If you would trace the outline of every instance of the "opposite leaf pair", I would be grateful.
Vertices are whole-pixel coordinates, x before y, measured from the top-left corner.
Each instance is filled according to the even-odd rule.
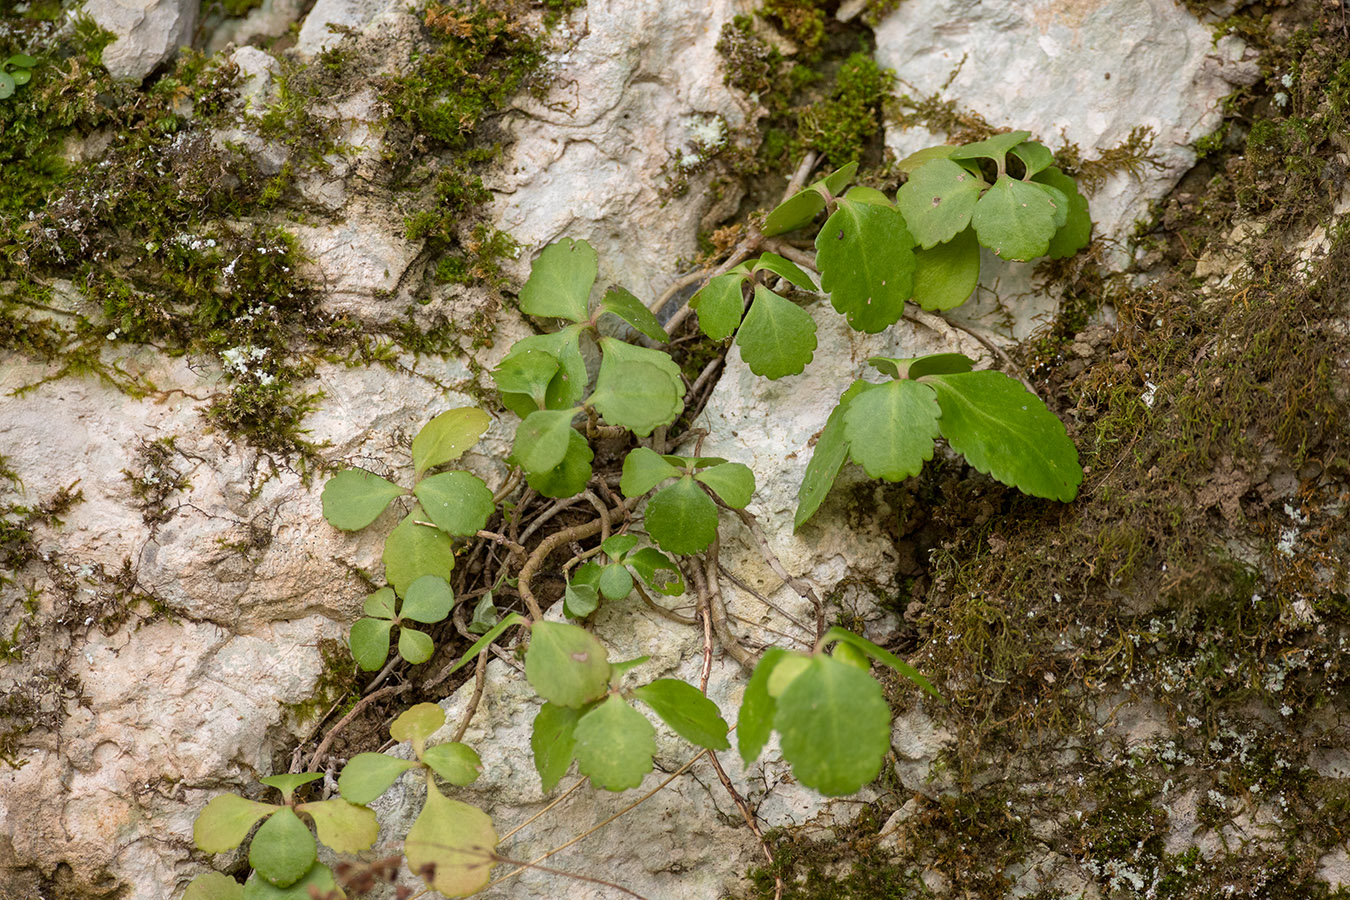
[[[649,588],[667,596],[676,596],[684,592],[684,581],[678,566],[664,554],[652,547],[637,549],[638,538],[632,535],[613,535],[600,546],[611,562],[605,566],[591,560],[578,567],[567,584],[564,595],[564,611],[570,618],[586,618],[597,609],[601,596],[610,601],[625,599],[635,589],[634,574]]]
[[[748,466],[713,457],[706,458],[660,455],[649,449],[638,447],[625,458],[620,488],[626,498],[639,497],[669,478],[678,478],[676,482],[661,489],[648,502],[644,519],[646,530],[662,549],[675,554],[695,554],[707,549],[716,537],[718,522],[717,505],[708,494],[709,489],[729,508],[742,509],[751,501],[755,488],[754,475]]]

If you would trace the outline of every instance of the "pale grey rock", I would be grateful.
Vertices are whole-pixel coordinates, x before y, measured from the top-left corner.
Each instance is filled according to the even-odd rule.
[[[307,57],[315,55],[336,45],[342,38],[342,33],[330,30],[329,25],[358,30],[382,13],[399,8],[398,0],[318,0],[306,16],[298,35],[295,50],[301,55]]]
[[[1317,878],[1327,883],[1332,890],[1350,888],[1350,853],[1345,848],[1341,847],[1321,857],[1318,862]]]
[[[99,26],[115,34],[118,38],[102,51],[102,63],[115,78],[140,80],[176,53],[181,46],[190,44],[198,13],[199,0],[87,0],[83,9]]]
[[[205,52],[212,54],[225,50],[230,44],[243,45],[255,40],[264,40],[283,36],[289,27],[300,17],[304,3],[299,0],[263,0],[262,4],[241,17],[224,19],[211,33],[206,42]]]
[[[275,100],[275,77],[280,70],[280,62],[269,54],[255,47],[245,46],[239,48],[232,53],[231,58],[238,68],[243,79],[238,91],[239,99],[245,112],[261,114],[270,103]]]

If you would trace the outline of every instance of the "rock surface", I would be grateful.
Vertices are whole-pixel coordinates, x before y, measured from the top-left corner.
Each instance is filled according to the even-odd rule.
[[[115,41],[105,48],[102,55],[103,63],[115,78],[140,80],[176,53],[178,49],[191,43],[200,4],[197,0],[87,0],[83,10],[101,27],[117,36]]]

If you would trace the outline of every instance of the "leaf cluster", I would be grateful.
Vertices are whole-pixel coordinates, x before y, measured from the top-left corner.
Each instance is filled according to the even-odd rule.
[[[0,63],[0,100],[7,99],[13,95],[17,87],[27,84],[31,80],[33,68],[38,64],[38,60],[25,54],[15,54]]]

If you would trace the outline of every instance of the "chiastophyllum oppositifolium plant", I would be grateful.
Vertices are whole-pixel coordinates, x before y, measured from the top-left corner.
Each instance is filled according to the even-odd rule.
[[[393,505],[398,519],[383,541],[383,575],[349,634],[351,654],[362,671],[388,669],[391,649],[404,664],[419,665],[433,658],[433,627],[454,616],[462,633],[481,635],[435,683],[474,662],[514,632],[524,635],[523,675],[540,700],[530,741],[541,789],[552,793],[572,767],[599,789],[622,791],[637,787],[654,768],[656,719],[703,753],[730,750],[732,728],[701,688],[675,678],[641,678],[645,657],[618,661],[585,624],[601,607],[638,595],[645,605],[680,621],[657,600],[686,593],[686,573],[714,572],[722,508],[746,518],[757,485],[750,467],[732,460],[664,452],[693,436],[670,434],[685,411],[687,380],[664,346],[671,338],[647,304],[617,285],[595,294],[598,258],[586,241],[565,239],[543,249],[518,297],[523,313],[557,326],[517,341],[491,372],[502,409],[455,408],[432,417],[411,443],[411,488],[359,467],[340,471],[323,487],[323,515],[345,532],[370,528]],[[877,333],[901,319],[907,301],[938,313],[964,302],[976,288],[982,246],[1012,261],[1073,254],[1087,242],[1091,228],[1084,199],[1043,146],[1017,131],[961,147],[930,148],[900,163],[909,177],[895,198],[851,182],[857,165],[844,167],[790,197],[769,214],[750,249],[702,285],[690,302],[708,339],[735,342],[750,371],[773,380],[799,373],[814,359],[817,326],[800,301],[821,291],[854,330]],[[440,706],[423,702],[394,719],[391,735],[409,754],[359,753],[340,771],[337,797],[296,803],[294,796],[316,773],[261,779],[284,795],[279,806],[235,796],[215,797],[200,814],[193,837],[201,851],[234,850],[257,827],[247,858],[253,871],[244,886],[214,872],[192,883],[191,900],[339,896],[331,871],[317,860],[315,838],[339,853],[371,847],[378,831],[369,805],[409,771],[425,779],[425,805],[401,843],[407,867],[447,897],[475,893],[490,880],[498,838],[488,814],[441,789],[471,784],[494,753],[453,739],[427,744],[447,724]],[[798,495],[797,528],[814,514],[850,459],[872,477],[898,481],[917,474],[941,437],[978,470],[1034,496],[1071,501],[1082,479],[1076,451],[1059,420],[1019,382],[955,352],[912,358],[875,357],[844,394],[819,435]],[[852,794],[878,776],[890,746],[891,713],[871,664],[886,666],[936,697],[932,683],[897,656],[848,630],[824,627],[823,610],[808,653],[775,646],[741,660],[752,671],[736,721],[736,745],[744,765],[753,764],[774,732],[797,781],[827,796]],[[476,474],[452,467],[506,412],[517,418],[505,480],[495,492]],[[528,548],[520,530],[521,481],[531,494],[601,511],[598,520],[554,527]],[[502,561],[488,585],[459,599],[452,588],[458,552],[485,540]],[[544,561],[556,551],[573,554],[561,571],[561,616],[547,618],[532,585]],[[758,251],[764,239],[816,225],[813,261]],[[593,471],[598,441],[623,458],[619,477]],[[518,609],[497,608],[497,599],[518,595]],[[473,700],[455,737],[463,735],[477,707]]]

